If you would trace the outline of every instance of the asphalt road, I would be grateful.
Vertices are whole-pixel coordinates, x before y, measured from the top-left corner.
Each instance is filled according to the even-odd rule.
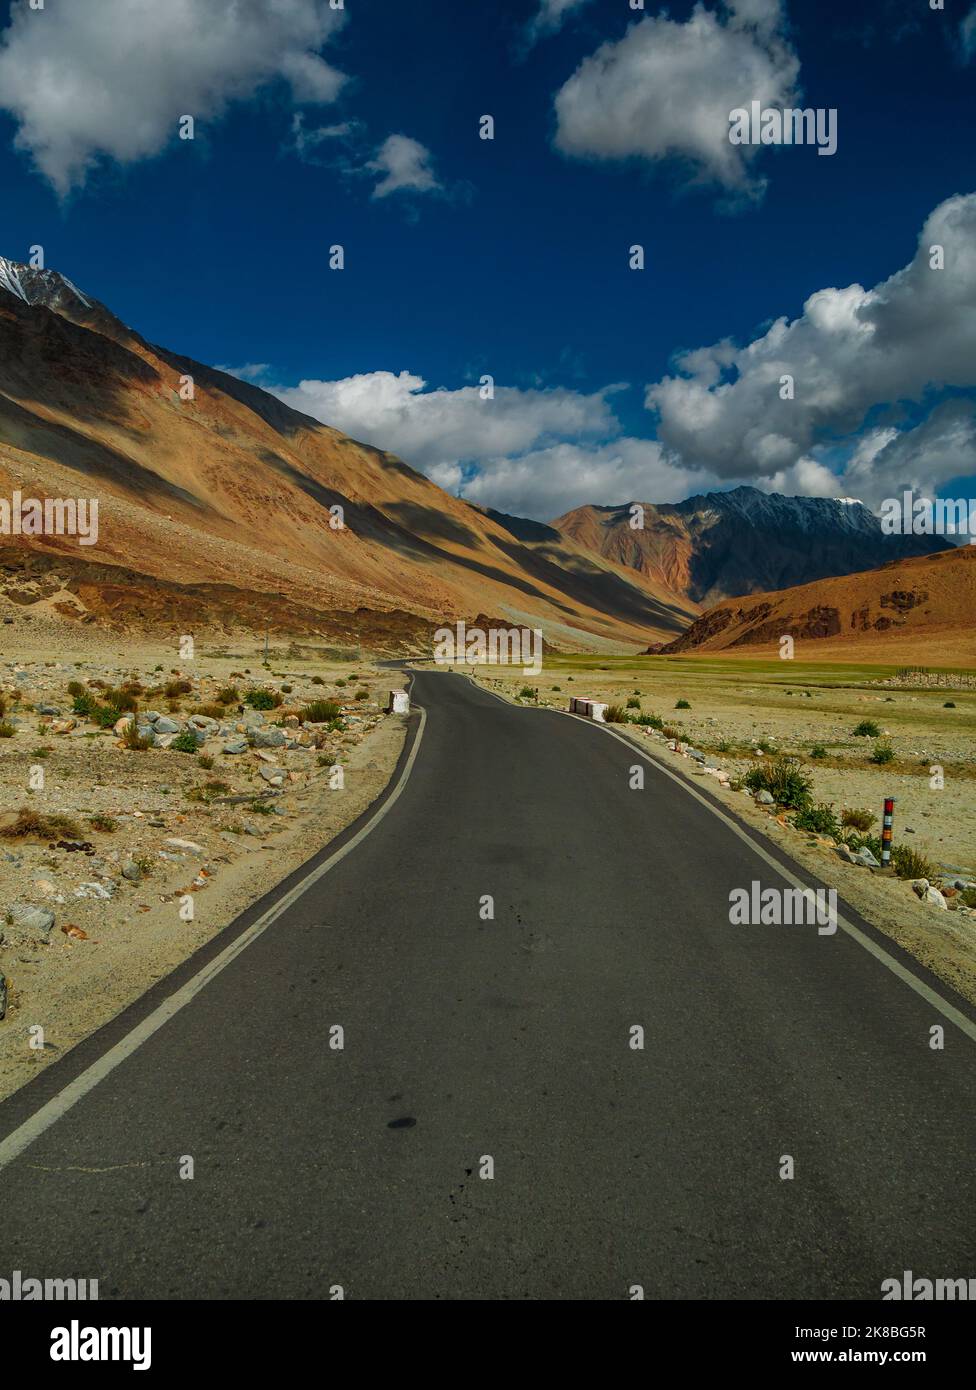
[[[880,1298],[882,1280],[909,1270],[929,1278],[974,1276],[974,1043],[844,931],[825,937],[809,926],[730,926],[729,891],[749,884],[788,885],[721,820],[654,766],[642,791],[629,786],[636,754],[599,728],[555,714],[509,707],[457,676],[418,675],[413,696],[429,717],[403,792],[371,832],[159,1029],[0,1172],[0,1276],[98,1277],[102,1298],[324,1298],[336,1284],[355,1299],[626,1299],[635,1284],[650,1298]],[[0,1142],[25,1123],[267,907],[267,899],[151,995],[0,1107]],[[945,1025],[945,1050],[930,1049],[929,1029]],[[643,1051],[629,1046],[633,1024],[646,1030]],[[493,895],[495,920],[481,920],[482,896]],[[193,1180],[180,1179],[181,1156],[194,1158]],[[344,1049],[329,1047],[332,1026],[344,1028]],[[782,1156],[794,1158],[795,1178],[780,1178]]]

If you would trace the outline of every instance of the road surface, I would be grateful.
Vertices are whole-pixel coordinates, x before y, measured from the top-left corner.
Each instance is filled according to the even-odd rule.
[[[99,1278],[101,1298],[327,1298],[337,1285],[351,1299],[627,1299],[638,1285],[646,1298],[880,1298],[884,1278],[974,1276],[973,1041],[845,931],[826,937],[810,926],[730,926],[729,891],[751,884],[789,886],[731,828],[663,771],[647,765],[644,790],[630,789],[630,769],[641,759],[603,729],[565,716],[508,706],[457,675],[418,674],[413,699],[427,711],[422,740],[402,791],[366,836],[113,1070],[98,1061],[265,911],[273,894],[125,1014],[0,1107],[0,1156],[47,1124],[0,1172],[0,1276]],[[107,1073],[53,1124],[43,1108],[92,1067]],[[945,1026],[945,1050],[929,1048],[932,1026]],[[329,1046],[333,1026],[344,1029],[344,1048]],[[484,896],[494,898],[494,920],[481,918]],[[635,1024],[644,1029],[644,1049],[630,1046]],[[784,1155],[793,1158],[795,1177],[780,1177]]]

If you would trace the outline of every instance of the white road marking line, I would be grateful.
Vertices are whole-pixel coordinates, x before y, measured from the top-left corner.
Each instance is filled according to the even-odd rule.
[[[363,841],[396,803],[411,774],[422,739],[426,722],[426,711],[419,705],[420,721],[416,737],[396,787],[370,819],[346,844],[313,870],[244,931],[226,948],[55,1096],[48,1101],[0,1143],[0,1171],[12,1162],[184,1007],[306,892]]]
[[[541,712],[563,715],[607,733],[670,778],[728,826],[747,846],[793,886],[808,892],[815,891],[752,839],[721,807],[700,793],[682,777],[667,766],[663,760],[653,755],[631,739],[625,737],[605,724],[583,719],[563,710],[542,710]],[[912,989],[932,1007],[976,1043],[976,1024],[898,961],[854,924],[838,913],[836,922],[846,934]],[[517,706],[511,701],[477,684],[471,677],[467,677],[477,689],[494,696],[510,708],[539,708],[535,706]]]

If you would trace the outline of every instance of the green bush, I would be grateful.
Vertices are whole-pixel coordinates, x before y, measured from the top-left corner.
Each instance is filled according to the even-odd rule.
[[[199,746],[195,736],[190,730],[184,730],[175,737],[169,747],[176,751],[189,754],[197,754]]]
[[[122,716],[122,711],[115,706],[98,704],[91,712],[92,719],[99,727],[105,729],[113,727]]]
[[[745,777],[745,785],[753,793],[764,790],[770,793],[778,805],[797,811],[803,811],[810,807],[812,780],[802,771],[799,759],[789,756],[781,756],[771,762],[752,767]]]
[[[323,677],[316,675],[310,678],[313,685],[322,685],[325,683]]]
[[[12,738],[15,733],[15,728],[8,720],[0,720],[0,738]]]
[[[664,721],[658,716],[647,713],[642,713],[635,718],[634,722],[639,725],[653,728],[663,732],[664,726]]]
[[[689,702],[684,699],[679,699],[674,706],[675,709],[690,709],[691,707]]]
[[[845,808],[842,813],[841,820],[841,825],[863,832],[869,832],[877,821],[877,816],[869,810],[853,808]]]
[[[356,701],[361,701],[368,700],[370,693],[368,689],[361,689],[356,692],[355,697]]]
[[[628,697],[626,708],[640,710],[641,704],[639,699],[634,697]]]
[[[892,847],[891,861],[899,879],[926,879],[931,880],[939,876],[939,870],[925,855],[904,845],[896,845]]]
[[[73,713],[79,716],[86,717],[90,716],[96,707],[97,703],[96,698],[87,691],[83,691],[74,697],[73,704]]]
[[[239,702],[239,692],[237,688],[233,686],[228,686],[221,689],[217,694],[216,699],[219,704],[223,706],[228,706]]]
[[[963,889],[960,895],[963,905],[972,909],[976,909],[976,889]]]
[[[852,736],[857,737],[869,737],[876,738],[880,736],[881,730],[877,723],[871,720],[863,720],[852,730]]]
[[[80,682],[76,680],[71,680],[67,686],[67,693],[72,697],[78,697],[86,694],[86,687]]]
[[[882,848],[880,837],[861,834],[855,831],[842,831],[840,837],[853,853],[863,848],[867,848],[880,863]]]
[[[278,694],[263,688],[253,688],[245,693],[244,702],[254,709],[259,710],[268,710],[280,706],[283,702],[282,697]]]
[[[609,723],[629,723],[626,711],[620,704],[609,704],[605,712],[605,720]]]
[[[828,751],[825,745],[821,743],[815,743],[811,749],[811,753],[810,756],[815,759],[820,759],[824,758],[828,755]]]
[[[300,717],[304,723],[328,723],[339,718],[341,714],[340,706],[331,700],[320,700],[309,703],[301,712]]]
[[[885,741],[879,741],[875,745],[870,758],[871,763],[882,765],[889,763],[894,759],[895,755],[894,750],[889,742]]]
[[[956,708],[956,704],[952,701],[944,702],[943,708],[950,709]]]
[[[163,688],[163,692],[166,697],[171,699],[175,699],[183,695],[191,693],[193,688],[192,684],[189,680],[183,679],[167,682]]]
[[[814,832],[837,838],[840,831],[840,827],[833,809],[833,804],[821,802],[816,805],[807,807],[797,812],[794,818],[794,824],[797,829]]]

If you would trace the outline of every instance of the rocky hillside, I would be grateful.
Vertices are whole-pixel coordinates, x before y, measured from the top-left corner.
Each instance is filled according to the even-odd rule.
[[[596,650],[679,634],[698,609],[654,578],[592,553],[560,533],[520,528],[449,495],[393,455],[362,444],[295,411],[254,386],[149,343],[59,274],[0,261],[0,497],[99,498],[98,546],[84,548],[69,536],[2,537],[0,609],[19,623],[37,601],[68,623],[86,617],[118,627],[164,625],[185,631],[188,607],[199,624],[302,630],[339,637],[352,627],[362,641],[398,650],[413,649],[434,626],[482,612],[501,622],[542,626],[551,645]],[[335,508],[342,508],[343,528],[334,527]]]
[[[857,500],[793,497],[765,493],[749,486],[727,492],[698,495],[676,505],[644,504],[644,529],[631,529],[631,504],[614,507],[587,506],[571,511],[552,523],[561,535],[597,555],[634,570],[699,604],[712,604],[724,598],[779,589],[819,579],[863,571],[907,557],[928,554],[945,548],[945,541],[931,537],[894,537],[883,534],[878,518]]]
[[[969,665],[976,657],[976,546],[964,546],[929,556],[902,561],[874,570],[724,602],[708,610],[679,639],[651,649],[665,654],[740,651],[744,656],[778,655],[781,636],[790,635],[799,643],[817,642],[819,656],[829,648],[866,660],[927,660]]]

